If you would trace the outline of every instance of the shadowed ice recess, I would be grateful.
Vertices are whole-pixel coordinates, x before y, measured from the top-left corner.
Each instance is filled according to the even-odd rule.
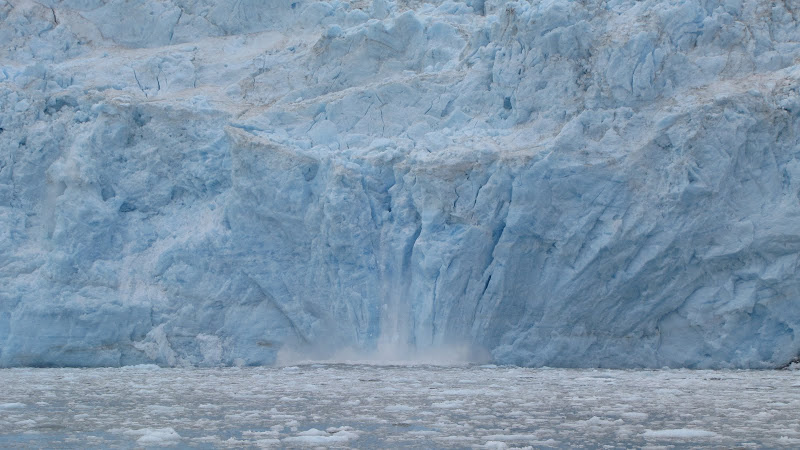
[[[261,365],[304,360],[515,364],[527,366],[616,367],[774,368],[800,357],[800,35],[798,2],[728,1],[454,1],[162,0],[0,0],[0,195],[0,366],[112,366],[153,363],[164,366]]]

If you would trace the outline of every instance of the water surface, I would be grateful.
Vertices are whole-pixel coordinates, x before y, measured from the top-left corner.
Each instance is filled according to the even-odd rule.
[[[443,367],[431,366],[380,366],[333,364],[316,364],[277,368],[160,369],[149,367],[110,369],[0,369],[0,446],[131,448],[170,445],[181,447],[294,447],[317,446],[373,448],[380,447],[557,447],[596,446],[632,447],[668,445],[702,447],[800,447],[800,371],[698,371],[680,370],[646,371],[535,369],[482,366]]]

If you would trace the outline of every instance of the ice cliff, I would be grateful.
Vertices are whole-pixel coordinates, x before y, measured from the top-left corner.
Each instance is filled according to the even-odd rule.
[[[324,357],[344,348],[378,355],[386,345],[420,351],[458,346],[484,350],[494,362],[538,366],[669,367],[779,367],[800,355],[800,2],[793,0],[660,1],[608,0],[454,1],[155,0],[0,0],[0,366],[87,366],[155,363],[163,365],[271,364],[287,348]]]

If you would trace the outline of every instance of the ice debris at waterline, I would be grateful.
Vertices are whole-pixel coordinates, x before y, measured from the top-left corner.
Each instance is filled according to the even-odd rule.
[[[286,367],[160,369],[154,366],[89,369],[10,369],[0,371],[0,437],[4,448],[119,448],[167,446],[182,448],[296,448],[325,447],[373,449],[396,448],[701,448],[799,448],[800,434],[797,413],[800,403],[800,379],[790,371],[744,371],[548,369],[474,366],[470,367],[399,366],[387,367],[318,364]]]
[[[474,0],[465,2],[253,0],[196,1],[0,0],[0,335],[0,366],[211,365],[272,364],[280,351],[310,348],[322,356],[344,349],[370,354],[385,345],[416,350],[471,347],[494,362],[535,366],[692,367],[779,367],[800,355],[800,141],[800,6],[795,2],[614,0],[505,2]]]

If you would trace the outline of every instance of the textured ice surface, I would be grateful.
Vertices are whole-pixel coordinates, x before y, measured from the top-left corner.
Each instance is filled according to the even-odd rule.
[[[0,0],[0,307],[0,365],[244,365],[273,363],[281,350],[316,358],[332,358],[338,351],[407,357],[466,348],[465,359],[486,355],[495,362],[539,366],[776,367],[800,355],[800,158],[800,50],[797,1],[698,1],[414,1],[198,0]]]
[[[641,371],[475,367],[308,365],[282,368],[130,369],[0,369],[0,402],[13,402],[19,406],[0,410],[0,446],[58,448],[74,446],[96,448],[173,445],[179,448],[333,447],[338,448],[554,448],[597,447],[632,448],[672,445],[682,448],[797,448],[800,443],[800,426],[796,418],[800,402],[800,377],[789,371],[699,371],[689,370]]]

